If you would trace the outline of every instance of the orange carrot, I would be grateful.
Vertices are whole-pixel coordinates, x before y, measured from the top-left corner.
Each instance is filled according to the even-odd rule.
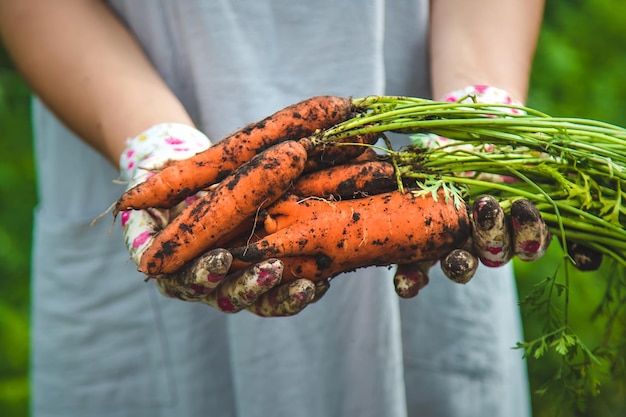
[[[452,199],[446,199],[442,194],[435,200],[431,194],[402,193],[397,190],[360,199],[337,201],[329,201],[318,199],[307,199],[299,201],[296,196],[284,196],[267,210],[269,216],[265,223],[268,235],[246,246],[229,249],[235,258],[247,262],[256,262],[263,259],[299,256],[311,256],[315,258],[317,266],[325,278],[366,266],[399,264],[438,259],[464,244],[470,234],[470,224],[466,207],[456,208]]]
[[[333,197],[341,199],[366,196],[390,191],[397,188],[397,184],[393,166],[390,162],[379,160],[381,161],[361,161],[351,162],[302,175],[294,184],[290,192],[302,196],[314,196],[328,198]]]
[[[155,275],[173,272],[202,253],[212,248],[214,244],[232,231],[262,208],[268,206],[282,195],[303,170],[307,155],[306,150],[299,142],[287,141],[278,144],[262,152],[243,165],[209,191],[207,195],[195,201],[154,237],[154,241],[142,255],[139,266],[139,271],[151,275]]]
[[[331,96],[316,96],[289,106],[260,121],[250,124],[231,134],[215,145],[187,159],[173,162],[168,166],[149,179],[124,193],[116,204],[114,215],[123,210],[156,207],[169,208],[186,197],[223,179],[230,173],[255,155],[281,141],[298,139],[310,136],[318,130],[323,130],[351,117],[355,109],[350,99]]]
[[[253,239],[258,239],[264,231],[262,227],[257,227],[258,219],[258,214],[254,213],[253,215],[243,220],[229,232],[221,235],[212,245],[216,248],[232,247],[235,245],[241,245],[245,244]]]

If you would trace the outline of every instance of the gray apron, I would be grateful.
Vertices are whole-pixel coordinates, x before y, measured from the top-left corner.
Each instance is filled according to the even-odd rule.
[[[394,294],[391,269],[370,268],[336,278],[328,295],[296,317],[263,319],[248,313],[224,315],[206,306],[163,298],[150,283],[145,283],[126,253],[119,225],[103,220],[90,227],[90,222],[122,194],[122,187],[113,183],[118,171],[69,132],[35,99],[34,120],[40,201],[35,214],[32,326],[32,408],[34,417],[199,416],[361,416],[494,416],[521,417],[529,415],[528,389],[521,352],[511,349],[521,337],[512,268],[484,269],[465,287],[451,282],[434,269],[430,284],[413,300],[401,300]],[[155,65],[202,130],[215,141],[247,123],[266,116],[287,105],[313,95],[330,94],[355,97],[372,94],[401,94],[428,97],[427,1],[389,0],[295,2],[291,1],[114,0],[109,3],[138,38]]]

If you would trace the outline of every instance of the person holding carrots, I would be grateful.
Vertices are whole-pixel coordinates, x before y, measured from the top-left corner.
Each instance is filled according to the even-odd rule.
[[[133,261],[150,243],[151,232],[175,215],[174,211],[145,209],[124,215],[110,237],[107,223],[91,221],[132,185],[145,181],[151,170],[199,152],[241,126],[308,97],[326,94],[340,97],[391,94],[444,98],[470,91],[484,101],[524,100],[543,7],[542,0],[440,0],[294,1],[154,2],[143,0],[67,0],[59,3],[45,0],[0,1],[0,31],[4,43],[35,94],[33,113],[39,192],[34,231],[32,316],[32,416],[391,416],[528,416],[530,412],[526,374],[521,352],[509,349],[522,337],[511,265],[481,269],[469,284],[461,287],[445,279],[438,267],[418,265],[396,271],[372,267],[336,278],[331,289],[302,281],[298,286],[279,284],[283,266],[273,260],[256,263],[235,279],[227,276],[223,251],[207,254],[190,274],[160,285],[162,293],[195,302],[209,293],[219,294],[208,303],[187,303],[161,297],[156,286],[146,284]],[[400,289],[422,284],[427,272],[431,281],[417,299],[398,298],[391,281]],[[249,313],[222,314],[246,308],[291,318],[267,319]],[[252,296],[248,299],[237,298],[242,288]]]

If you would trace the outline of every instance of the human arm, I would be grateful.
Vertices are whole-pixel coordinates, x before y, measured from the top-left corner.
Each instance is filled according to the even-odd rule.
[[[116,167],[120,167],[121,178],[131,184],[143,181],[149,173],[145,168],[157,169],[171,159],[185,157],[210,145],[209,139],[193,127],[193,122],[181,103],[159,75],[135,38],[103,1],[94,0],[67,0],[63,1],[33,0],[14,1],[0,0],[0,34],[18,68],[35,93],[63,123]],[[237,276],[226,275],[232,258],[226,250],[218,250],[204,256],[179,275],[160,277],[154,280],[164,294],[189,301],[200,301],[230,313],[250,306],[258,315],[293,314],[308,304],[310,297],[298,303],[298,288],[292,293],[293,287],[279,288],[283,265],[273,261],[255,265]],[[172,212],[153,210],[137,210],[120,217],[126,242],[134,260],[134,244],[144,243],[172,218]],[[172,138],[189,144],[186,153],[177,151],[182,147],[172,146]],[[254,295],[260,298],[237,299],[239,294]],[[167,131],[167,126],[178,126],[174,131]],[[301,291],[310,292],[310,286]],[[254,279],[263,275],[265,279]]]
[[[506,90],[516,101],[525,102],[528,88],[530,74],[543,14],[544,0],[431,0],[430,49],[432,93],[434,98],[440,98],[453,91],[472,85],[487,85]]]
[[[60,1],[38,0],[0,0],[0,34],[16,65],[34,92],[70,129],[92,146],[117,168],[127,138],[133,137],[153,125],[162,122],[173,122],[194,126],[190,116],[156,71],[134,37],[103,2],[98,0],[68,0]]]

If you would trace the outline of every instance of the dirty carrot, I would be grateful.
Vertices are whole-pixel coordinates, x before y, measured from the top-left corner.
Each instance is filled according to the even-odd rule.
[[[243,165],[209,191],[205,196],[195,201],[155,236],[153,244],[142,255],[139,265],[139,271],[151,275],[173,272],[208,249],[222,237],[237,228],[240,224],[262,208],[269,205],[286,191],[296,177],[302,172],[306,159],[306,149],[298,142],[286,140],[262,152]]]
[[[310,173],[304,174],[294,183],[291,193],[302,196],[314,196],[327,198],[334,197],[343,199],[377,194],[390,191],[397,187],[396,178],[393,165],[386,161],[380,160],[376,161],[363,161],[351,162]]]
[[[243,219],[240,223],[227,233],[222,234],[212,245],[217,248],[230,247],[234,245],[244,243],[250,240],[256,236],[261,232],[263,232],[262,228],[256,228],[258,214],[255,213],[247,218]]]
[[[457,204],[441,195],[436,198],[430,193],[392,191],[360,199],[337,201],[314,199],[298,200],[295,196],[284,198],[267,210],[272,221],[265,223],[269,235],[244,247],[229,249],[235,259],[252,262],[270,258],[308,255],[315,257],[319,269],[326,272],[327,277],[366,266],[399,264],[438,259],[464,243],[469,236],[470,224],[466,206]]]
[[[175,161],[149,179],[124,193],[116,203],[114,215],[123,210],[153,207],[169,208],[186,197],[223,179],[231,172],[260,152],[279,142],[287,140],[296,140],[311,135],[316,131],[328,128],[351,117],[355,108],[350,99],[331,96],[316,96],[284,108],[258,122],[252,123],[231,134],[215,145],[185,160]]]

